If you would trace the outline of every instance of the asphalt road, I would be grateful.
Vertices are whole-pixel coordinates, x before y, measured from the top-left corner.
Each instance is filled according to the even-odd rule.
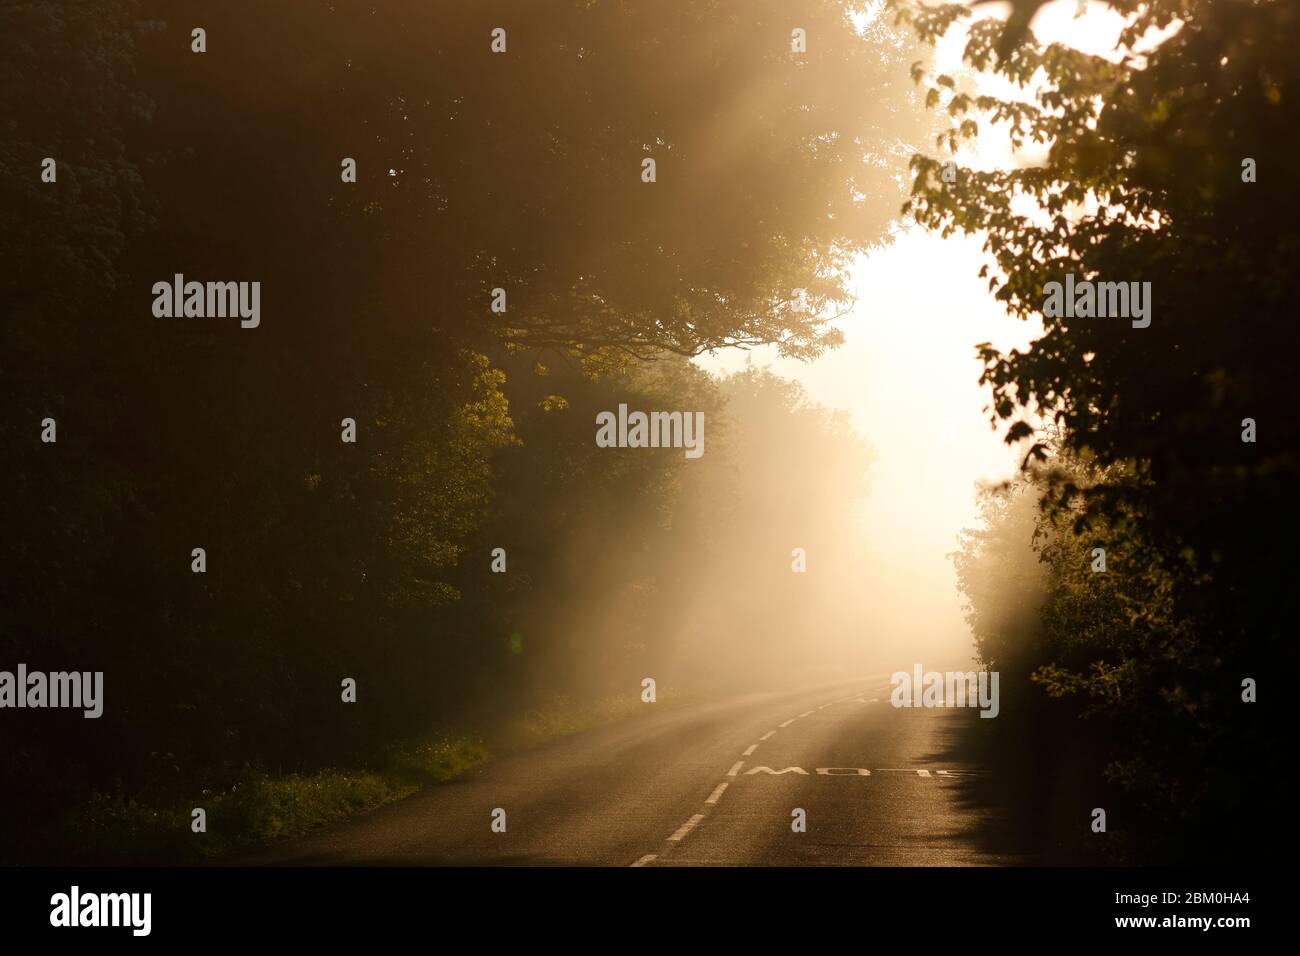
[[[995,838],[1006,827],[998,809],[980,796],[986,771],[963,754],[963,724],[979,719],[974,709],[898,709],[891,707],[886,677],[784,693],[770,693],[656,710],[646,703],[646,715],[562,739],[527,753],[492,761],[455,782],[439,785],[345,823],[281,845],[239,862],[260,865],[736,865],[993,865],[1025,862]],[[505,810],[505,833],[492,831],[493,810]],[[806,833],[792,830],[795,809],[806,811]]]

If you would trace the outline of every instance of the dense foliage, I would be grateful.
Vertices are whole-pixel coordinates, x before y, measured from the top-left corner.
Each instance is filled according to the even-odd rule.
[[[925,121],[911,108],[903,35],[877,21],[858,31],[862,2],[444,2],[222,4],[147,0],[7,3],[0,12],[0,291],[4,299],[0,426],[7,475],[0,580],[0,657],[5,665],[106,672],[105,717],[7,712],[0,749],[8,827],[26,834],[93,790],[130,794],[222,787],[250,768],[288,771],[362,760],[401,734],[609,681],[634,694],[651,666],[668,675],[687,609],[738,600],[702,592],[691,577],[720,548],[733,560],[756,561],[716,506],[726,493],[741,508],[810,442],[844,443],[838,467],[825,473],[823,524],[851,507],[866,460],[854,436],[757,372],[720,387],[684,360],[716,346],[768,344],[808,357],[839,341],[827,318],[844,301],[847,257],[881,240],[904,190],[898,158]],[[619,405],[706,412],[706,457],[686,462],[679,450],[633,453],[594,447],[594,414]],[[197,281],[261,281],[262,321],[251,331],[230,320],[155,318],[150,288],[178,273]],[[761,453],[743,431],[749,414],[780,424]],[[340,706],[342,677],[358,680],[359,704]],[[493,547],[506,548],[509,573],[488,572]],[[750,637],[790,635],[772,615]],[[808,31],[810,53],[791,54],[794,26]],[[507,53],[491,52],[491,29],[507,28]],[[57,444],[40,442],[43,418],[57,420]],[[193,548],[206,548],[207,572],[191,572]],[[356,444],[340,441],[343,418],[357,422]],[[57,182],[41,181],[44,158],[57,160]],[[206,53],[192,52],[192,29],[206,30]],[[357,182],[341,180],[344,158],[356,159]],[[505,313],[490,310],[494,288],[507,292]],[[791,544],[772,524],[780,565]],[[656,181],[641,181],[645,157],[657,160]]]
[[[1013,656],[1037,663],[1037,678],[1050,693],[1080,699],[1078,711],[1110,718],[1110,775],[1126,783],[1150,816],[1132,828],[1154,841],[1195,831],[1205,839],[1170,851],[1191,854],[1239,849],[1267,814],[1242,812],[1270,800],[1263,766],[1282,747],[1280,721],[1242,700],[1243,680],[1277,681],[1284,660],[1285,622],[1277,610],[1293,588],[1286,550],[1300,528],[1295,492],[1300,464],[1291,360],[1296,348],[1293,295],[1300,264],[1297,184],[1289,169],[1296,148],[1300,13],[1292,2],[1120,1],[1110,5],[1130,17],[1115,59],[1098,58],[1057,43],[1042,48],[1029,33],[999,58],[1002,25],[994,19],[970,24],[965,64],[1016,83],[1025,95],[1005,100],[915,67],[930,104],[947,111],[954,126],[939,142],[950,150],[979,133],[979,121],[1000,121],[1015,145],[1037,145],[1045,158],[990,172],[964,169],[943,182],[944,156],[917,156],[910,212],[933,230],[979,233],[992,257],[989,285],[1015,316],[1041,318],[1044,331],[1024,350],[981,349],[996,419],[1010,421],[1007,441],[1035,438],[1028,458],[1051,463],[1033,478],[1047,510],[1039,530],[1046,575],[1041,633],[982,637],[994,664]],[[1148,329],[1124,320],[1045,315],[1045,286],[1071,273],[1079,280],[1151,282],[1155,309]],[[923,38],[935,39],[968,13],[961,5],[899,9]],[[990,594],[967,586],[977,620],[995,618]],[[990,547],[1024,514],[992,514]],[[1092,548],[1106,548],[1108,573],[1091,573]],[[1053,423],[1053,441],[1035,432],[1036,415]],[[1242,440],[1248,418],[1258,424],[1258,441]]]

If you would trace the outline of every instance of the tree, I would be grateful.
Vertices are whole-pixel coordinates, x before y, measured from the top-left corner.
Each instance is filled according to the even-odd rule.
[[[626,515],[647,544],[616,589],[624,615],[649,593],[667,550],[657,522],[672,509],[681,467],[593,456],[588,426],[521,406],[533,364],[585,359],[538,401],[602,402],[632,378],[647,396],[711,399],[683,358],[717,346],[777,343],[786,354],[810,356],[838,341],[828,314],[846,299],[843,268],[852,252],[882,239],[902,193],[890,163],[925,124],[899,71],[907,44],[857,0],[548,3],[218,4],[180,0],[16,4],[0,13],[4,246],[4,434],[16,490],[1,547],[0,643],[9,660],[64,659],[114,674],[99,748],[87,754],[78,735],[44,722],[3,753],[5,777],[26,781],[13,821],[50,816],[94,787],[137,793],[227,786],[250,767],[300,769],[367,758],[395,736],[466,696],[498,661],[474,644],[468,615],[453,627],[475,535],[523,498],[538,509],[526,526],[544,534],[584,507]],[[152,316],[149,289],[180,272],[188,280],[261,282],[263,322],[251,331],[232,321]],[[336,689],[342,675],[357,677],[366,706],[341,710]],[[50,409],[59,418],[59,444],[41,445],[37,426]],[[583,488],[605,498],[530,497],[530,484],[560,492]],[[41,157],[60,160],[58,185],[39,183]],[[653,388],[639,361],[671,355]],[[207,549],[207,572],[190,572],[192,548]],[[507,53],[491,52],[491,30],[507,29]],[[344,417],[357,422],[356,444],[339,440]],[[807,30],[808,52],[791,51],[793,28]],[[642,158],[657,160],[656,182],[642,182]],[[192,51],[191,29],[206,30],[206,53]],[[506,290],[506,312],[490,311],[493,289]],[[342,181],[344,159],[357,160],[357,183]],[[501,621],[530,607],[518,594]]]
[[[1289,371],[1297,345],[1289,288],[1300,263],[1296,221],[1297,185],[1289,174],[1255,180],[1245,169],[1284,170],[1296,148],[1297,10],[1287,2],[1121,1],[1111,6],[1129,17],[1115,62],[1027,36],[1001,59],[993,56],[1003,29],[995,19],[972,23],[963,58],[972,69],[992,71],[1030,91],[1024,99],[1003,99],[969,91],[952,77],[913,73],[953,121],[940,143],[951,148],[978,134],[978,117],[1006,122],[1013,145],[1035,143],[1047,150],[1044,162],[985,172],[965,169],[945,184],[937,158],[916,156],[909,212],[932,230],[980,233],[997,269],[981,272],[1013,315],[1042,317],[1044,333],[1022,352],[980,346],[995,420],[1009,421],[1008,442],[1034,435],[1028,413],[1038,413],[1060,426],[1060,447],[1035,442],[1030,458],[1088,462],[1087,476],[1068,466],[1042,478],[1053,520],[1067,520],[1077,543],[1101,534],[1131,557],[1110,568],[1119,589],[1147,603],[1147,612],[1118,611],[1106,630],[1083,627],[1090,598],[1066,601],[1083,579],[1077,552],[1059,569],[1056,630],[1068,621],[1081,645],[1055,648],[1060,666],[1045,672],[1054,691],[1101,695],[1113,714],[1133,713],[1134,736],[1119,747],[1154,813],[1191,827],[1215,822],[1215,846],[1227,849],[1251,827],[1240,811],[1262,786],[1250,763],[1277,743],[1276,732],[1240,703],[1241,678],[1279,667],[1283,636],[1275,602],[1292,587],[1282,554],[1297,533],[1297,422],[1278,411],[1293,404]],[[1154,309],[1149,327],[1136,328],[1126,319],[1071,318],[1046,311],[1046,285],[1069,274],[1088,281],[1150,282]],[[941,35],[968,11],[957,4],[925,9],[908,5],[899,12],[927,40]],[[1245,418],[1268,422],[1269,439],[1248,444],[1241,439]],[[1150,29],[1169,31],[1148,50],[1137,46]]]

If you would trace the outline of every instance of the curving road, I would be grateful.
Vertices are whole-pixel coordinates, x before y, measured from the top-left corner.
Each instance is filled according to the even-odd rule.
[[[963,725],[979,718],[973,710],[896,709],[890,706],[887,679],[878,677],[793,692],[768,693],[658,710],[647,703],[646,715],[562,739],[527,753],[492,761],[455,782],[439,785],[348,822],[239,861],[256,865],[759,865],[989,865],[1027,862],[998,840],[1006,818],[985,796],[987,775],[964,751]],[[506,832],[491,831],[493,809],[506,811]],[[806,812],[806,833],[792,830],[795,809]]]

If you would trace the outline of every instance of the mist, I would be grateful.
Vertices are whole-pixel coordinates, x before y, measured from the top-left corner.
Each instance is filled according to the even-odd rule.
[[[851,662],[876,670],[910,669],[913,663],[959,665],[970,661],[975,650],[950,556],[958,547],[960,531],[979,523],[978,490],[1014,477],[1022,454],[1019,446],[1009,447],[990,423],[987,391],[978,384],[981,367],[973,345],[986,340],[1007,348],[1028,342],[1034,327],[1010,318],[977,276],[981,256],[977,241],[944,240],[909,231],[857,263],[853,271],[855,306],[837,323],[846,335],[843,347],[811,363],[794,362],[758,349],[752,357],[714,354],[700,363],[722,375],[751,361],[800,383],[811,398],[844,412],[856,433],[874,450],[868,492],[836,535],[849,564],[829,563],[817,568],[839,613],[852,618],[853,637],[839,645],[845,667]],[[945,276],[944,283],[925,283],[931,269]]]

